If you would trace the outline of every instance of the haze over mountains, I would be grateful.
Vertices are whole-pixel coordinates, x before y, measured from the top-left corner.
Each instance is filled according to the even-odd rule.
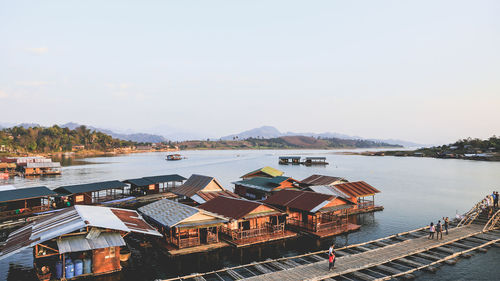
[[[207,136],[203,136],[197,133],[186,130],[181,130],[167,126],[159,126],[144,130],[144,132],[136,132],[131,130],[107,129],[99,128],[92,126],[86,126],[88,129],[102,132],[110,135],[115,138],[138,142],[148,142],[152,143],[163,142],[170,140],[172,141],[195,140],[202,140],[207,138]],[[236,139],[241,140],[251,138],[274,138],[288,136],[307,136],[325,138],[352,139],[370,140],[377,142],[382,142],[395,145],[401,145],[407,147],[420,147],[424,145],[408,141],[393,139],[374,139],[331,132],[318,133],[304,132],[281,132],[276,128],[272,126],[263,126],[261,127],[248,130],[239,133],[221,137],[222,140],[231,140]],[[23,123],[19,124],[5,123],[0,123],[0,129],[15,126],[21,126],[26,128],[42,126],[36,123]],[[82,125],[80,124],[71,122],[59,125],[70,129],[74,129]],[[219,137],[210,137],[210,139],[219,139]]]

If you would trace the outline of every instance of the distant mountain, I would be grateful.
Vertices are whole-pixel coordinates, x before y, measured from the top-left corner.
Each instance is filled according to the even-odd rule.
[[[270,126],[263,126],[261,127],[249,130],[236,134],[225,136],[220,139],[225,140],[242,139],[255,138],[275,138],[287,136],[307,136],[311,137],[328,139],[333,138],[333,139],[356,140],[364,140],[395,145],[401,145],[407,147],[420,147],[424,145],[402,140],[390,139],[367,139],[357,136],[352,136],[333,132],[317,133],[303,133],[291,132],[281,133],[277,128]]]
[[[131,141],[138,142],[158,143],[168,141],[165,137],[158,135],[143,133],[129,133],[131,134],[117,133],[108,129],[97,128],[92,126],[86,126],[88,129],[98,131],[110,135],[114,138]],[[68,128],[72,130],[82,125],[77,123],[71,122],[63,124],[59,126],[63,128]]]
[[[275,128],[276,127],[268,126],[263,126],[261,127],[245,131],[238,134],[235,134],[223,137],[220,139],[225,140],[241,139],[256,138],[275,138],[283,136],[284,135]]]
[[[212,136],[208,136],[202,132],[195,132],[183,129],[176,128],[168,125],[160,125],[147,129],[143,130],[147,133],[159,135],[163,136],[168,139],[173,141],[196,140],[200,140],[207,139],[208,137],[212,138]]]

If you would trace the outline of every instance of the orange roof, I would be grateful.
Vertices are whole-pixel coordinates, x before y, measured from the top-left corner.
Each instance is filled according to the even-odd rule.
[[[380,193],[380,191],[363,181],[358,181],[356,182],[351,182],[338,184],[334,185],[335,187],[344,193],[353,197],[361,197],[375,194],[376,193]]]

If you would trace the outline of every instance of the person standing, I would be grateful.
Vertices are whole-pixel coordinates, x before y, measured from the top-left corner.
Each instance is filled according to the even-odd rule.
[[[332,244],[329,249],[329,271],[331,271],[334,267],[336,257],[335,256],[334,244]]]
[[[445,218],[444,219],[444,226],[446,233],[447,236],[448,234],[449,222],[449,218],[447,217]]]
[[[500,206],[498,205],[499,199],[499,195],[498,191],[494,192],[493,193],[494,207],[498,208]]]
[[[440,238],[443,239],[442,230],[442,225],[440,220],[439,220],[436,226],[436,230],[437,236],[436,234],[436,239],[439,240]]]
[[[429,231],[429,235],[428,239],[434,239],[435,226],[434,225],[432,221],[430,224]]]

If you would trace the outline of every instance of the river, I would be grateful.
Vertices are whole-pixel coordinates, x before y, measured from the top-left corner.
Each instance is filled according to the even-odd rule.
[[[487,194],[500,189],[500,162],[487,162],[464,160],[408,157],[372,157],[356,155],[343,155],[331,150],[266,150],[226,151],[183,151],[182,155],[188,158],[181,161],[164,161],[165,153],[147,153],[83,159],[63,168],[63,176],[31,179],[17,178],[2,182],[21,187],[44,185],[53,188],[63,185],[109,180],[121,180],[138,177],[175,173],[187,177],[195,173],[216,177],[226,187],[232,190],[234,181],[247,172],[265,166],[271,166],[284,171],[285,175],[301,180],[312,174],[321,174],[343,177],[351,181],[364,180],[383,192],[375,197],[376,203],[385,206],[384,211],[359,217],[362,227],[360,231],[336,238],[336,244],[361,242],[424,226],[445,216],[454,217],[456,213],[464,213]],[[331,240],[321,242],[320,246],[308,238],[300,238],[242,250],[227,248],[205,254],[198,254],[174,259],[166,257],[157,249],[134,247],[135,240],[131,239],[133,255],[130,265],[120,273],[93,279],[98,280],[151,280],[176,276],[193,272],[200,272],[255,261],[313,251],[325,247]],[[418,274],[418,280],[494,280],[493,276],[500,276],[500,268],[490,261],[500,261],[500,249],[493,248],[486,254],[477,254],[469,260],[460,262],[449,269],[445,266],[435,274]],[[31,249],[0,261],[0,280],[34,280]],[[327,156],[328,166],[277,165],[280,155]]]

